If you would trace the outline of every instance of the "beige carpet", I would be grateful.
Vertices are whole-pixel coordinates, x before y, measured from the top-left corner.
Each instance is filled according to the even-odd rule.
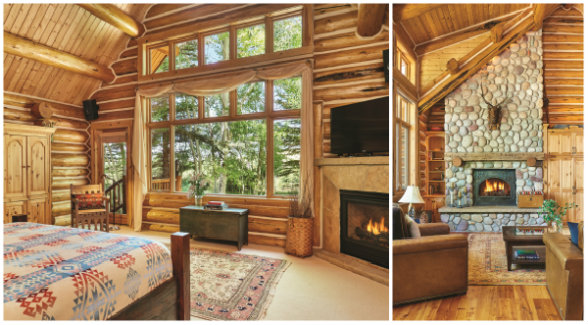
[[[502,238],[502,233],[473,233],[468,236],[469,247],[468,260],[468,285],[545,285],[545,270],[534,267],[523,267],[513,266],[512,270],[508,271],[507,266],[506,251],[505,244]]]

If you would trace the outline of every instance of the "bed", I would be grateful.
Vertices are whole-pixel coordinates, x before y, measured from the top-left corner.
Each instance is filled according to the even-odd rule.
[[[74,228],[30,223],[13,223],[4,225],[4,320],[43,320],[166,319],[189,319],[189,235],[185,233],[175,233],[171,235],[171,252],[161,243],[142,238]]]

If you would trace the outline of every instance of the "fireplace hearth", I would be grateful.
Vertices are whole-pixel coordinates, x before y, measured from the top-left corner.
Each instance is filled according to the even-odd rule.
[[[341,204],[340,211],[340,252],[371,262],[382,267],[389,268],[389,194],[381,193],[352,191],[340,190],[340,200]]]
[[[516,175],[514,169],[474,169],[473,172],[474,206],[506,205],[516,205]]]

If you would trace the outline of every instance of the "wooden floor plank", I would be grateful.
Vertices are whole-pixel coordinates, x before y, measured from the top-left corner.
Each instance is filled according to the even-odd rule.
[[[393,320],[561,320],[545,286],[469,286],[467,294],[432,300],[400,306],[393,308]]]

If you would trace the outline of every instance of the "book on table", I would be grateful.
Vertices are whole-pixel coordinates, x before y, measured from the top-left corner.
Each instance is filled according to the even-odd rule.
[[[529,249],[516,249],[514,253],[514,257],[518,259],[527,259],[532,260],[539,259],[539,256],[535,250]]]
[[[206,209],[217,210],[222,210],[229,207],[228,206],[224,201],[209,201],[205,204],[204,208]]]

